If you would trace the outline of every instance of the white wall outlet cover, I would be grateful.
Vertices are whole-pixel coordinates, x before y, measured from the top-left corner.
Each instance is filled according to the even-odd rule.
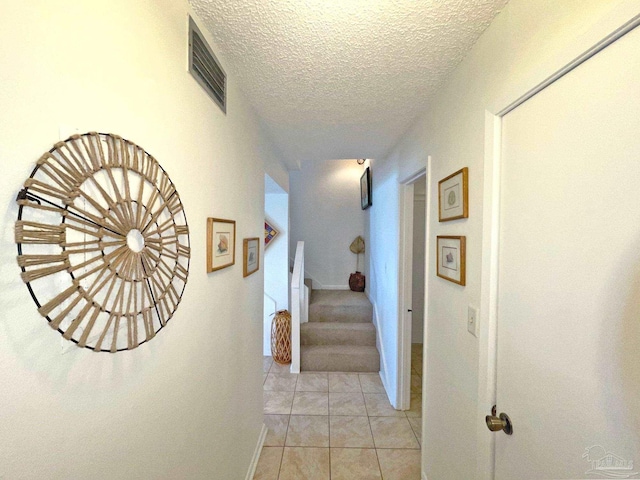
[[[479,310],[477,307],[476,307],[469,305],[468,308],[467,327],[469,332],[476,337],[478,336]]]

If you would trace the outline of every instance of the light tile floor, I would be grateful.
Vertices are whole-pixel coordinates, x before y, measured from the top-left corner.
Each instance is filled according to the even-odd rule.
[[[378,374],[336,373],[312,373],[290,374],[287,366],[280,366],[269,357],[264,357],[264,419],[268,432],[253,480],[409,480],[420,480],[422,345],[414,345],[412,349],[412,382],[411,409],[405,412],[395,410],[390,404]]]

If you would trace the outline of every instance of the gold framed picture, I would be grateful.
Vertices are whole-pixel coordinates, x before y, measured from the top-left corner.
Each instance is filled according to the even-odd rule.
[[[437,236],[437,276],[460,285],[465,286],[466,282],[466,236]]]
[[[464,218],[468,218],[468,168],[465,167],[460,170],[445,178],[438,183],[439,222],[441,222]]]
[[[254,273],[259,270],[260,243],[260,239],[256,237],[254,238],[247,238],[243,240],[243,277],[246,277]]]
[[[230,220],[215,218],[207,218],[207,271],[208,273],[228,267],[235,263],[236,225],[235,220]]]

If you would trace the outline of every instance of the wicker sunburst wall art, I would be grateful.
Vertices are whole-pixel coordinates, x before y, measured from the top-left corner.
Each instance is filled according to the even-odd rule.
[[[93,133],[73,136],[57,144],[41,157],[17,198],[19,208],[15,231],[21,275],[40,313],[64,338],[95,351],[114,352],[133,349],[153,338],[169,321],[178,307],[187,282],[190,253],[189,230],[180,197],[169,177],[156,160],[141,147],[116,135]]]

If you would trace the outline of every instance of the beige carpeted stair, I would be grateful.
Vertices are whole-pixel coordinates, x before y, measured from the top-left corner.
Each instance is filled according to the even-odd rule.
[[[376,346],[376,332],[372,321],[373,309],[371,304],[364,293],[339,290],[312,290],[309,308],[309,322],[301,325],[301,371],[310,371],[378,372],[380,362],[379,353]]]

